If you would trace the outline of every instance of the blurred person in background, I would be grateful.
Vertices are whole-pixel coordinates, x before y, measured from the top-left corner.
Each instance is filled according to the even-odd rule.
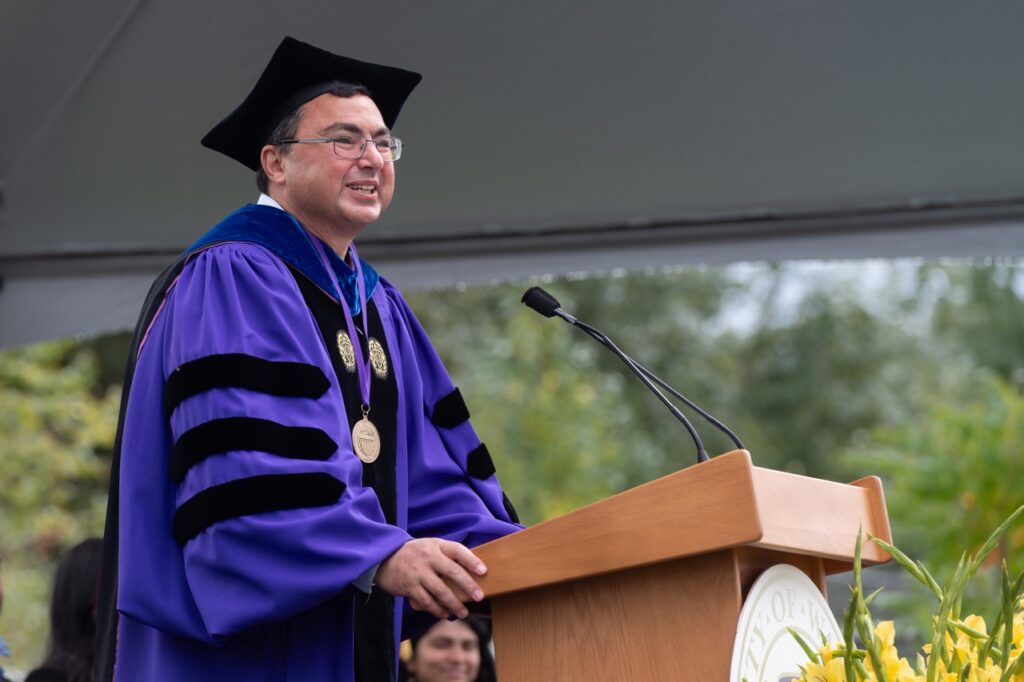
[[[102,552],[102,540],[93,538],[79,543],[64,554],[57,568],[50,607],[50,637],[47,654],[43,664],[26,678],[26,682],[90,682],[92,678],[96,625],[96,609],[98,578]]]
[[[0,635],[0,656],[5,657],[10,657],[10,650],[5,640]],[[2,578],[0,578],[0,612],[2,612],[3,598],[3,587]],[[3,667],[0,665],[0,682],[9,682],[8,678],[5,675]]]
[[[496,678],[493,658],[489,650],[490,628],[488,621],[472,615],[466,619],[453,621],[441,620],[420,636],[411,640],[411,646],[403,651],[404,674],[400,679],[411,682],[495,682]]]

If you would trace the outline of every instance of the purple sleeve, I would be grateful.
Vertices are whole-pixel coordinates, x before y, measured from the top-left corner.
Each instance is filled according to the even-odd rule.
[[[410,533],[417,537],[440,537],[461,542],[472,547],[519,530],[523,527],[511,520],[501,487],[486,450],[468,419],[440,426],[432,421],[436,406],[456,389],[425,332],[397,290],[384,281],[383,288],[395,305],[398,326],[404,329],[403,363],[407,376],[403,380],[409,412],[415,416],[410,425],[408,522]],[[483,468],[470,464],[474,459],[487,462]]]
[[[269,363],[288,380],[287,371],[324,376],[326,391],[317,397],[274,394],[257,385],[242,387],[221,384],[186,396],[170,413],[170,430],[174,443],[220,439],[230,449],[203,456],[204,446],[195,447],[202,455],[189,464],[174,492],[175,531],[193,535],[182,538],[186,580],[208,633],[215,638],[265,623],[283,620],[334,598],[410,538],[402,529],[386,524],[374,491],[361,485],[361,462],[353,455],[341,394],[320,334],[292,276],[284,264],[257,245],[227,244],[202,251],[188,264],[166,303],[159,338],[148,340],[161,346],[164,378],[199,361],[210,363],[199,382],[223,369],[217,358],[255,358],[254,362]],[[287,453],[262,451],[240,431],[223,435],[210,425],[233,425],[249,419],[263,428],[297,428],[315,436],[314,442],[335,445],[316,455],[294,445],[294,439],[282,437]],[[333,502],[305,498],[294,491],[314,479],[341,493]],[[230,450],[233,437],[245,446]],[[191,521],[184,532],[176,524]]]

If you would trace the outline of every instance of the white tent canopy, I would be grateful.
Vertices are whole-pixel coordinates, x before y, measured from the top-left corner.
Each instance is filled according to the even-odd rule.
[[[397,199],[384,219],[360,237],[364,255],[401,286],[418,286],[620,266],[820,257],[972,255],[1020,257],[1024,252],[1024,86],[1023,4],[1013,2],[774,0],[592,2],[455,0],[355,3],[296,0],[289,3],[110,0],[103,2],[8,0],[0,14],[0,93],[0,347],[50,336],[130,327],[151,278],[194,238],[256,193],[249,171],[199,146],[198,139],[248,92],[280,38],[287,34],[340,53],[422,71],[426,79],[408,102],[396,130],[409,147],[399,164]]]

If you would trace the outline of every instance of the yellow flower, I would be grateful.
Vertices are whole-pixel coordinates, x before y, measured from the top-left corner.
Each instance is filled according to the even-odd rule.
[[[1019,606],[1021,610],[1015,614],[1013,620],[1012,643],[1011,652],[1015,651],[1018,655],[1024,647],[1024,599]]]
[[[918,678],[905,658],[900,658],[897,649],[894,644],[895,640],[895,629],[893,621],[881,621],[876,626],[874,634],[874,640],[879,649],[883,669],[887,680],[895,682],[915,682]],[[866,668],[874,675],[873,664],[870,657],[866,661]]]
[[[963,622],[966,625],[972,629],[977,631],[984,635],[987,635],[987,626],[983,617],[973,614],[966,617]]]
[[[951,651],[955,652],[959,659],[962,663],[971,662],[976,668],[979,641],[970,635],[961,630],[957,630],[957,638],[955,642],[951,642],[951,637],[947,636],[947,646],[949,646]],[[987,634],[987,627],[983,618],[976,615],[969,615],[963,622],[968,627],[983,634]]]
[[[961,622],[972,634],[954,627],[954,635],[946,633],[945,642],[946,649],[955,662],[954,670],[948,670],[941,658],[936,661],[936,682],[959,682],[962,668],[965,663],[972,664],[966,682],[1002,682],[1003,669],[988,658],[979,666],[978,653],[988,635],[985,619],[977,615],[969,615]],[[895,627],[893,621],[882,621],[876,625],[874,633],[874,645],[878,648],[886,679],[890,682],[925,682],[925,677],[914,670],[905,658],[900,658],[895,643]],[[842,642],[819,647],[820,662],[806,663],[804,675],[800,678],[800,682],[846,682]],[[1011,662],[1024,653],[1024,599],[1014,616],[1010,657]],[[869,675],[865,682],[878,682],[871,657],[867,655],[862,662]],[[926,666],[932,654],[931,644],[925,644],[922,651],[926,657],[920,665]],[[1024,672],[1010,676],[1009,682],[1024,682]]]
[[[844,666],[844,662],[842,658],[831,658],[824,665],[812,662],[806,665],[804,675],[800,678],[800,682],[847,682]]]
[[[989,662],[985,668],[973,668],[969,677],[969,682],[999,682],[1003,672],[999,666]]]
[[[894,646],[895,636],[895,629],[893,621],[880,621],[875,628],[874,637],[879,646],[884,658],[887,656],[896,655],[896,650]]]
[[[891,680],[895,679],[898,682],[924,682],[924,676],[916,674],[906,658],[901,658],[898,667],[893,675],[887,678]]]

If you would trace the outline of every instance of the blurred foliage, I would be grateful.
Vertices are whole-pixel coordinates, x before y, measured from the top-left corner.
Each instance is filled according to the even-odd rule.
[[[40,661],[46,644],[48,591],[59,554],[85,537],[101,535],[120,390],[119,385],[103,381],[102,360],[92,344],[67,340],[41,343],[0,353],[0,450],[5,485],[0,486],[0,565],[6,590],[0,630],[13,648],[12,667],[28,668]],[[123,365],[123,354],[116,360]]]
[[[885,310],[868,311],[853,288],[826,278],[825,284],[809,286],[800,302],[789,306],[779,300],[783,293],[805,285],[802,266],[755,267],[752,275],[740,276],[730,268],[698,268],[566,278],[545,284],[568,311],[608,334],[621,348],[734,428],[759,465],[830,478],[841,474],[834,459],[855,433],[883,424],[899,424],[922,417],[925,397],[939,391],[948,375],[934,370],[944,362],[919,333],[904,328],[909,313],[894,299]],[[477,428],[499,463],[498,472],[524,519],[534,523],[695,462],[695,449],[684,430],[609,351],[557,319],[544,319],[519,304],[523,284],[468,288],[456,296],[422,292],[408,296],[469,402]],[[694,418],[711,455],[734,449],[731,440]],[[746,330],[729,318],[736,307],[757,323]]]
[[[854,432],[877,424],[912,419],[917,408],[914,390],[928,383],[929,357],[917,349],[918,341],[897,325],[866,312],[858,303],[830,297],[824,292],[815,292],[801,304],[795,320],[789,325],[758,329],[737,351],[744,360],[739,379],[744,389],[741,410],[754,444],[768,450],[762,464],[809,475],[829,477],[836,475],[833,457]]]
[[[1010,262],[996,262],[986,267],[950,266],[938,269],[934,266],[921,272],[948,277],[949,294],[936,301],[934,327],[936,337],[945,338],[952,352],[967,352],[976,366],[986,368],[1005,378],[1024,379],[1024,288],[1020,265]]]
[[[971,389],[973,397],[953,403],[937,397],[931,400],[928,414],[919,421],[874,429],[846,453],[845,461],[857,467],[874,471],[886,478],[888,503],[891,516],[898,521],[903,539],[900,544],[914,554],[927,553],[933,562],[953,568],[962,551],[976,551],[990,531],[1024,501],[1024,393],[997,376],[978,374]],[[1006,557],[1024,566],[1024,529],[1005,538],[994,560]]]
[[[873,471],[886,480],[886,494],[894,535],[909,554],[926,556],[939,582],[949,581],[962,552],[976,553],[993,529],[1024,501],[1024,400],[1020,386],[1013,386],[994,374],[977,372],[958,401],[934,397],[923,420],[874,429],[844,455],[844,461],[857,469]],[[1001,542],[965,593],[965,610],[974,613],[991,613],[1000,591],[999,566],[1004,559],[1012,566],[1024,566],[1024,527],[1017,525]],[[928,632],[934,606],[915,593],[879,599],[882,605],[892,611],[912,618],[913,632]]]
[[[828,262],[695,268],[569,276],[538,281],[560,299],[564,308],[608,334],[621,348],[734,428],[759,465],[842,481],[876,471],[884,476],[896,540],[933,566],[944,566],[1005,516],[1022,484],[1020,381],[1024,378],[1024,309],[1021,268],[1013,263]],[[409,293],[409,299],[467,399],[476,428],[494,456],[501,481],[526,522],[535,523],[693,463],[696,452],[685,431],[610,352],[558,320],[541,318],[518,302],[528,282]],[[128,334],[48,343],[0,352],[0,448],[6,483],[0,491],[0,565],[7,591],[0,629],[15,651],[14,667],[25,669],[38,662],[45,644],[46,594],[58,552],[85,537],[101,533],[107,475]],[[725,436],[694,420],[712,456],[735,447]],[[1012,536],[1003,550],[1019,559],[1021,538]]]
[[[499,462],[499,475],[526,523],[543,520],[695,462],[695,451],[683,429],[611,353],[558,320],[542,318],[518,303],[524,287],[519,284],[469,288],[455,297],[422,292],[410,295],[410,303],[427,329],[470,406],[475,426]],[[700,334],[704,324],[714,315],[729,284],[720,272],[687,271],[661,275],[627,275],[609,278],[575,278],[558,282],[557,290],[563,306],[605,330],[640,361],[669,380],[687,378],[687,387],[718,384],[716,369],[705,361],[714,344]]]

